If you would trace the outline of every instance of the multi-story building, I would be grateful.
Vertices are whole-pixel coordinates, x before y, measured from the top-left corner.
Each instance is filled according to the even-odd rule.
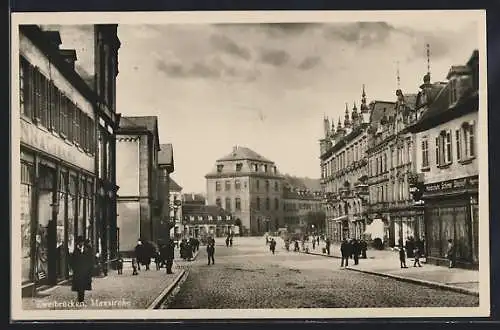
[[[360,114],[355,103],[350,116],[347,104],[345,110],[344,127],[339,119],[336,130],[334,121],[330,129],[330,122],[328,118],[324,118],[324,137],[320,142],[321,178],[322,189],[325,197],[324,204],[326,215],[326,236],[335,241],[340,241],[347,238],[360,238],[363,234],[366,226],[367,182],[367,171],[366,150],[368,146],[368,132],[371,109],[366,103],[366,94],[363,86]],[[370,103],[371,108],[376,107],[376,103]]]
[[[183,220],[182,211],[182,206],[183,202],[182,193],[183,188],[172,178],[170,178],[170,183],[169,188],[170,192],[169,205],[170,205],[169,216],[174,226],[170,232],[171,236],[179,237],[183,233],[183,229],[182,218]]]
[[[257,235],[276,230],[284,224],[281,198],[283,177],[279,173],[276,164],[248,148],[235,146],[230,154],[217,160],[213,170],[205,176],[207,180],[207,205],[218,205],[234,215],[236,223],[241,224],[242,234]]]
[[[179,228],[178,223],[170,217],[171,210],[173,205],[170,204],[172,188],[176,188],[177,184],[171,179],[170,174],[174,172],[175,168],[173,154],[173,148],[172,144],[161,144],[158,154],[159,182],[159,196],[161,210],[161,214],[159,223],[157,223],[157,239],[164,241],[174,234],[175,228]]]
[[[96,56],[92,66],[93,73],[88,84],[75,69],[78,52],[72,49],[59,49],[62,43],[60,31],[34,25],[25,25],[19,27],[19,56],[15,60],[19,60],[19,114],[20,118],[21,222],[22,235],[21,258],[23,293],[33,292],[32,287],[44,284],[54,284],[71,276],[72,272],[69,257],[74,247],[75,237],[82,236],[90,241],[100,254],[102,264],[106,263],[116,248],[113,244],[114,230],[116,220],[112,202],[105,206],[101,201],[106,198],[113,199],[116,188],[113,173],[113,163],[106,160],[114,157],[113,145],[109,145],[105,151],[101,151],[98,139],[100,127],[105,127],[112,135],[118,124],[120,116],[115,113],[115,94],[107,92],[113,89],[117,72],[116,60],[120,43],[116,35],[117,25],[91,25],[83,38],[89,40],[91,51]],[[103,170],[98,166],[103,163],[107,165]]]
[[[157,241],[156,225],[160,220],[162,203],[158,195],[159,191],[158,186],[159,180],[158,153],[160,149],[158,133],[157,117],[152,116],[148,117],[121,117],[120,126],[116,133],[117,182],[120,187],[119,194],[117,198],[118,221],[120,241],[120,251],[126,254],[132,252],[138,239]]]
[[[323,196],[319,179],[302,178],[286,175],[284,177],[282,202],[284,215],[284,223],[289,232],[318,232],[323,230],[324,225]]]
[[[479,217],[478,188],[479,178],[478,165],[479,151],[477,141],[479,127],[478,122],[479,101],[478,97],[479,75],[479,54],[476,49],[465,66],[451,66],[447,77],[448,81],[435,98],[428,100],[428,87],[424,83],[418,103],[418,121],[407,130],[416,134],[416,174],[411,182],[417,199],[424,200],[425,218],[425,241],[428,261],[439,264],[446,262],[445,257],[447,250],[448,239],[452,239],[456,247],[457,266],[478,268],[479,234]]]

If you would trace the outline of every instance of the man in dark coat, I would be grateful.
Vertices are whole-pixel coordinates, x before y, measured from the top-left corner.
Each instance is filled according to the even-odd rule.
[[[272,238],[270,244],[270,251],[273,253],[271,254],[275,254],[276,242],[274,239],[275,238]]]
[[[349,258],[351,254],[350,247],[349,243],[344,239],[341,244],[341,248],[340,246],[341,252],[341,256],[342,258],[341,263],[341,267],[344,267],[344,260],[346,268],[348,265]]]
[[[73,271],[72,284],[72,291],[76,291],[78,295],[78,302],[84,302],[84,294],[86,290],[92,290],[92,273],[94,265],[94,255],[93,250],[89,244],[85,244],[83,237],[78,237],[76,241],[76,246],[72,256],[72,267]]]
[[[214,262],[215,246],[215,241],[213,237],[209,237],[207,243],[207,248],[208,261],[208,265],[216,263]]]
[[[361,258],[366,259],[367,259],[367,248],[368,246],[366,241],[365,240],[361,240],[360,242]]]
[[[231,232],[229,240],[229,246],[232,247],[233,245],[233,235]]]
[[[146,267],[146,270],[149,270],[149,267],[151,260],[150,261],[151,256],[149,255],[149,251],[148,247],[144,244],[142,240],[138,240],[138,242],[135,248],[135,254],[138,264],[138,270],[141,270],[140,266],[143,265]]]
[[[330,255],[330,249],[331,243],[330,238],[327,238],[325,242],[326,246],[325,246],[327,254]]]
[[[162,247],[160,252],[162,256],[162,257],[166,262],[166,273],[169,274],[173,274],[172,269],[174,257],[174,253],[175,245],[174,241],[170,238]]]
[[[360,246],[357,240],[355,239],[353,239],[351,243],[352,245],[352,253],[355,265],[358,265],[359,261],[360,250]]]

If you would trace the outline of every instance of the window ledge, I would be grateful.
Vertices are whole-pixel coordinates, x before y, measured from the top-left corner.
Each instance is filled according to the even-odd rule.
[[[28,123],[32,124],[34,123],[33,120],[24,114],[21,114],[20,117],[20,119]]]
[[[450,167],[452,163],[451,162],[446,164],[440,165],[436,166],[441,169],[445,169]]]
[[[430,171],[430,167],[428,166],[424,167],[422,167],[421,170],[422,172],[426,172]]]
[[[459,161],[460,164],[465,165],[472,163],[473,161],[476,157],[472,157],[462,160]]]
[[[39,129],[45,132],[49,133],[49,130],[44,126],[40,123],[37,123],[37,125],[38,129]]]

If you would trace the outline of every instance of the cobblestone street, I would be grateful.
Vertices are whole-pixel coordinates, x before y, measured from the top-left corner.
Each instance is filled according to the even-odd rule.
[[[229,249],[219,244],[216,249],[215,265],[207,266],[206,250],[201,247],[199,257],[192,265],[188,278],[174,297],[167,300],[164,308],[188,309],[245,308],[340,308],[385,307],[473,307],[479,304],[478,297],[436,289],[377,276],[359,273],[340,268],[340,260],[285,251],[279,248],[273,256],[263,241],[253,245],[236,241],[236,245]]]

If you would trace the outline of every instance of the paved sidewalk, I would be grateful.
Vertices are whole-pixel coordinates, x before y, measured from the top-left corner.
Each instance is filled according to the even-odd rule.
[[[413,267],[413,258],[408,258],[406,263],[408,268],[400,268],[399,258],[399,254],[397,250],[375,250],[369,249],[367,252],[367,259],[360,259],[358,265],[354,265],[354,261],[350,258],[348,269],[354,271],[393,278],[398,280],[430,286],[473,295],[479,295],[479,271],[456,268],[450,269],[446,267],[422,263],[422,267]],[[309,250],[308,254],[324,256],[340,259],[340,245],[336,244],[332,244],[330,250],[330,255],[323,254],[321,250],[324,246],[324,242],[320,242],[319,248],[316,244],[316,249],[312,249],[312,244],[305,244]]]
[[[182,260],[177,257],[179,253],[176,248],[176,258],[173,269],[174,274],[166,274],[165,267],[157,271],[154,263],[152,263],[149,271],[145,271],[143,267],[137,276],[132,276],[132,267],[130,262],[124,262],[123,275],[118,275],[116,270],[110,271],[106,277],[94,277],[92,283],[92,291],[85,291],[85,305],[76,306],[76,292],[71,292],[71,282],[61,285],[55,286],[37,293],[36,297],[27,297],[23,298],[23,309],[37,309],[51,310],[74,309],[144,309],[148,308],[157,301],[158,296],[168,294],[167,289],[182,277],[189,267],[191,262]],[[198,251],[194,257],[196,258]]]

